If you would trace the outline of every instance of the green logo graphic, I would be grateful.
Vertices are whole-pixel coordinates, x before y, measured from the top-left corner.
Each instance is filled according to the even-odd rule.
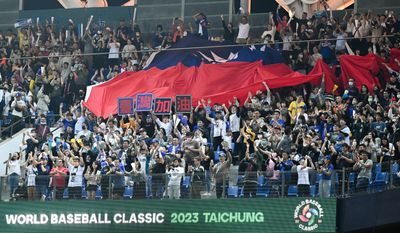
[[[324,215],[324,211],[322,207],[317,201],[310,199],[306,199],[306,200],[301,202],[300,204],[296,206],[294,213],[294,218],[295,222],[301,230],[308,231],[313,231],[317,229],[322,222],[322,219]]]

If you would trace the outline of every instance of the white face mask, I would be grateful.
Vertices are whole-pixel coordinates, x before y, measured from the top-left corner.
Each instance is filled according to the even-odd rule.
[[[354,82],[349,82],[349,85],[352,86],[354,85]]]

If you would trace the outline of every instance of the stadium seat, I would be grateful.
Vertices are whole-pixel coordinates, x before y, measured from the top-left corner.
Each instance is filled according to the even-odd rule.
[[[54,125],[55,123],[55,115],[53,111],[49,111],[47,114],[46,121],[47,121],[47,125],[51,126],[50,127]]]
[[[182,184],[183,187],[187,189],[190,187],[190,183],[191,177],[189,176],[184,176]]]
[[[333,175],[333,179],[331,179],[335,181],[334,182],[331,186],[331,194],[338,195],[339,193],[339,174],[338,172],[334,172]]]
[[[152,185],[152,176],[148,176],[148,179],[146,187],[146,198],[150,198],[151,196],[151,192],[150,188]]]
[[[316,177],[316,183],[319,184],[319,182],[322,178],[322,174],[317,174]]]
[[[239,192],[238,186],[229,186],[228,189],[228,198],[237,198],[238,196],[238,190]]]
[[[181,188],[181,198],[189,198],[190,194],[190,187],[191,177],[189,176],[185,176],[184,175],[183,180]]]
[[[240,198],[244,197],[244,187],[242,186],[238,186],[238,189],[239,197],[242,197]]]
[[[298,192],[297,187],[296,185],[290,185],[288,188],[288,197],[294,196],[296,197],[298,196]]]
[[[310,193],[311,197],[316,197],[318,193],[317,186],[315,185],[310,185]]]
[[[393,163],[392,166],[392,171],[391,169],[392,174],[397,174],[399,171],[399,164],[397,163]]]
[[[6,116],[6,119],[4,120],[4,124],[6,125],[10,125],[12,121],[12,119],[11,115]]]
[[[386,187],[386,186],[388,183],[388,174],[385,172],[378,172],[380,173],[376,173],[375,180],[373,182],[373,188],[374,192],[379,191],[377,192],[382,192]]]
[[[133,187],[126,186],[123,194],[123,198],[126,199],[132,199],[133,195]]]
[[[219,162],[219,156],[220,158],[221,151],[214,151],[214,161],[215,163]]]
[[[352,193],[354,192],[356,183],[356,174],[355,172],[351,172],[350,174],[349,172],[349,192]]]
[[[101,186],[97,186],[95,197],[97,199],[102,199],[102,195]]]
[[[262,186],[258,186],[256,192],[256,197],[268,197],[269,193],[269,187],[266,185]]]
[[[376,174],[381,173],[382,169],[382,167],[380,163],[376,164],[375,165],[375,172]]]
[[[261,175],[257,177],[259,178],[258,179],[257,182],[258,186],[264,186],[265,184],[265,176]]]
[[[69,198],[68,194],[69,196],[68,189],[69,188],[65,188],[63,194],[63,199],[68,199]]]
[[[87,199],[88,197],[87,190],[86,189],[82,189],[82,199]]]
[[[237,177],[237,181],[238,187],[240,183],[243,182],[245,176],[243,175],[238,175]]]

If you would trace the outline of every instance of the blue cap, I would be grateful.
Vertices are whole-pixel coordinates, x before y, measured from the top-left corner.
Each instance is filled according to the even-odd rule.
[[[159,143],[159,140],[156,138],[154,138],[154,140],[153,138],[151,142],[154,143],[156,142]]]
[[[331,160],[331,156],[330,155],[326,155],[325,158],[326,159],[330,161]]]

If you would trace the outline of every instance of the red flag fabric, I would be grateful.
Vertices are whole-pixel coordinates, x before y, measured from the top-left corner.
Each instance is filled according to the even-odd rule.
[[[389,66],[394,70],[398,72],[400,71],[400,67],[398,63],[394,60],[398,59],[396,60],[400,61],[400,49],[396,48],[392,48],[390,51],[390,57]]]
[[[380,69],[378,61],[374,55],[362,56],[348,55],[344,55],[340,57],[340,63],[342,72],[341,77],[344,88],[348,88],[348,80],[353,77],[356,87],[360,90],[364,83],[368,88],[370,92],[373,92],[373,88],[376,84],[376,86],[381,87],[378,79],[376,76]]]
[[[214,103],[227,103],[235,96],[243,103],[246,98],[249,91],[254,92],[264,88],[261,82],[265,81],[271,89],[293,86],[311,82],[316,83],[321,82],[322,72],[314,72],[308,75],[304,75],[293,71],[287,66],[283,64],[264,65],[260,62],[235,62],[220,64],[203,64],[198,67],[187,67],[181,64],[162,70],[154,68],[137,72],[126,72],[105,83],[91,86],[88,87],[84,105],[86,107],[97,116],[101,116],[106,118],[111,114],[117,114],[117,99],[123,97],[134,97],[139,93],[152,93],[155,98],[160,97],[173,97],[176,95],[192,95],[193,106],[197,106],[197,102],[203,98],[210,99]]]
[[[309,74],[312,75],[322,73],[324,74],[325,86],[325,92],[328,93],[333,94],[331,93],[337,94],[338,91],[337,88],[334,88],[336,84],[339,87],[343,86],[338,78],[337,80],[334,69],[329,67],[326,63],[324,63],[322,59],[319,59],[314,67],[310,72]],[[318,80],[316,83],[315,81],[310,84],[317,86],[318,84],[319,86]]]

